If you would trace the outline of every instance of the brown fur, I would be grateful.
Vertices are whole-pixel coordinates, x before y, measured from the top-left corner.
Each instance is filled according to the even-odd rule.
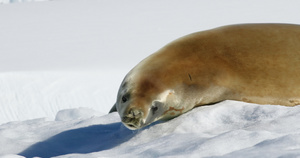
[[[205,105],[227,100],[235,100],[253,103],[294,106],[300,103],[300,26],[287,24],[246,24],[242,25],[237,25],[227,26],[191,34],[174,41],[145,59],[129,72],[123,82],[127,86],[121,86],[118,96],[116,107],[111,110],[117,109],[126,126],[132,129],[137,129],[147,125],[156,120],[169,118],[177,116],[197,106]],[[122,103],[121,99],[126,93],[130,93],[129,101]],[[161,102],[156,111],[152,109],[155,101]]]
[[[175,41],[160,50],[146,59],[143,64],[144,66],[140,73],[144,76],[138,80],[137,92],[142,94],[149,95],[149,93],[160,93],[165,87],[174,88],[182,84],[185,85],[184,93],[190,94],[189,89],[205,89],[215,85],[227,88],[228,92],[215,101],[219,101],[227,99],[243,101],[262,104],[276,104],[289,106],[293,106],[299,104],[300,98],[300,26],[296,25],[278,24],[250,24],[246,25],[238,25],[223,27],[207,31],[192,34]],[[152,86],[148,83],[159,81],[159,85]],[[204,101],[200,105],[209,103]]]

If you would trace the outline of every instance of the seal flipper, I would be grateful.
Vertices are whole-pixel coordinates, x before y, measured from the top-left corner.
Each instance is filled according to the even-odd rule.
[[[117,112],[116,105],[117,104],[114,104],[110,111],[109,112],[109,113],[116,112]]]

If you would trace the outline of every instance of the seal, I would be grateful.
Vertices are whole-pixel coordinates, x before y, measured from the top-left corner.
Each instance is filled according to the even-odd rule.
[[[118,111],[122,121],[125,126],[132,130],[139,129],[148,125],[158,120],[165,120],[173,118],[190,110],[195,107],[211,104],[226,100],[234,100],[252,103],[290,106],[294,106],[300,103],[300,25],[286,24],[242,24],[221,27],[210,30],[194,33],[178,39],[165,46],[136,65],[125,77],[119,89],[116,102],[110,112]]]

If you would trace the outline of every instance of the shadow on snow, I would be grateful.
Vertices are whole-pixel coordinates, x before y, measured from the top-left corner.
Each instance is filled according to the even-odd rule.
[[[133,137],[137,133],[127,129],[120,123],[115,123],[103,125],[95,125],[87,127],[65,131],[56,135],[51,137],[43,142],[36,143],[20,153],[18,154],[27,157],[41,157],[45,158],[68,154],[77,153],[88,153],[100,151],[110,149],[121,144],[126,141]]]

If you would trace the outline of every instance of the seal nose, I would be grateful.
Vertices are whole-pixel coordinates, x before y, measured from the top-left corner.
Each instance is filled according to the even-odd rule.
[[[141,126],[142,114],[143,114],[141,110],[136,109],[132,108],[133,109],[128,110],[127,115],[126,114],[123,118],[122,116],[122,122],[129,127],[133,129],[135,128],[139,128],[140,124]]]
[[[134,109],[130,109],[127,114],[127,115],[123,117],[122,121],[126,123],[131,120],[133,119],[137,119],[141,117],[142,113],[140,110]]]

